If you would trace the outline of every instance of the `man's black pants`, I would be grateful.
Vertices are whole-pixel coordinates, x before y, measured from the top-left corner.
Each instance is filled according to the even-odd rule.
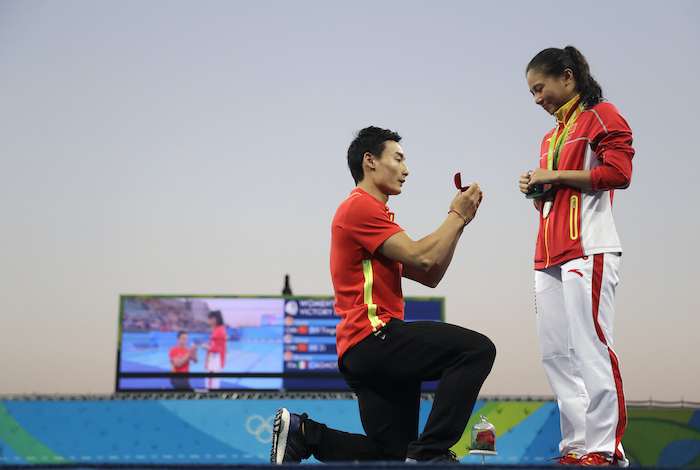
[[[335,430],[307,418],[304,423],[307,447],[319,461],[389,460],[403,460],[408,457],[420,460],[426,460],[444,453],[460,439],[473,410],[481,386],[491,370],[497,352],[493,344],[485,335],[454,325],[437,322],[405,322],[393,319],[383,328],[381,335],[371,335],[346,352],[339,366],[346,380],[357,396],[363,427],[367,435],[353,434]],[[439,380],[433,405],[423,432],[418,436],[421,381]]]

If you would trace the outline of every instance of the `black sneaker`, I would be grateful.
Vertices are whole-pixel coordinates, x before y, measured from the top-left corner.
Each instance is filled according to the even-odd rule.
[[[428,462],[435,463],[433,462],[448,463],[459,464],[460,462],[456,455],[453,451],[449,450],[443,454],[428,460]]]
[[[449,450],[443,454],[437,456],[427,460],[418,460],[411,458],[406,458],[405,463],[438,463],[455,464],[459,464],[460,462],[456,455],[453,451]]]
[[[291,413],[285,408],[280,408],[275,417],[272,435],[272,445],[270,459],[271,463],[275,464],[290,463],[300,463],[303,459],[307,459],[311,454],[306,447],[304,436],[301,429],[302,419],[308,417],[305,415],[299,415]]]

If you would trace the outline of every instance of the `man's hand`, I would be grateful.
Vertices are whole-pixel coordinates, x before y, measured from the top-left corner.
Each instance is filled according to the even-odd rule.
[[[465,219],[468,224],[475,216],[479,206],[483,198],[483,194],[477,182],[473,182],[467,190],[459,192],[450,205],[450,211],[455,211]]]

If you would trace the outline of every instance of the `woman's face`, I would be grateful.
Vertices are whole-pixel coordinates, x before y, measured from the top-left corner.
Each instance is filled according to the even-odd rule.
[[[526,76],[528,85],[537,105],[541,106],[552,116],[558,109],[569,101],[576,95],[575,82],[573,78],[573,74],[570,69],[566,69],[561,76],[557,76],[545,75],[535,69],[531,69]]]

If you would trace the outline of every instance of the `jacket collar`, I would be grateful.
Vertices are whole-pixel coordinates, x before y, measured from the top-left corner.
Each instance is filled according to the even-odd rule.
[[[582,95],[578,94],[568,102],[562,106],[555,112],[555,116],[559,124],[565,124],[570,118],[577,107],[581,100],[581,96]]]

